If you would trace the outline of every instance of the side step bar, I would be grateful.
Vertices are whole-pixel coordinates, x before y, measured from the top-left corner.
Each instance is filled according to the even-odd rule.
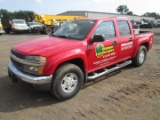
[[[129,60],[127,61],[126,61],[120,64],[118,64],[114,67],[110,69],[104,69],[104,71],[100,73],[94,73],[94,75],[88,76],[87,79],[89,80],[93,80],[97,78],[112,72],[126,66],[132,63],[132,62],[133,61]]]

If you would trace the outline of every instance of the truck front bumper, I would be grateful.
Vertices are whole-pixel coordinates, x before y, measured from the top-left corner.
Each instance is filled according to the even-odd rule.
[[[29,29],[15,29],[15,28],[11,31],[16,32],[29,32]]]
[[[12,62],[10,60],[9,62],[8,69],[9,75],[10,77],[15,78],[19,80],[23,80],[21,81],[34,85],[40,85],[47,84],[51,84],[52,79],[52,75],[48,76],[36,76],[24,73],[20,71],[16,68],[14,66]]]

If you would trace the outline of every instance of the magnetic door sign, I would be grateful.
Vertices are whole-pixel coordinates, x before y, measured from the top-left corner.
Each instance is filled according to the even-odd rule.
[[[99,58],[103,57],[103,55],[108,54],[114,52],[114,47],[112,46],[105,47],[103,44],[99,43],[100,44],[97,44],[95,51],[96,57]]]
[[[121,44],[121,50],[126,50],[132,48],[133,42],[129,42]]]

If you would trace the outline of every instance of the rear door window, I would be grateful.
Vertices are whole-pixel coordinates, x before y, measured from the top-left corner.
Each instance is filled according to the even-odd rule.
[[[130,27],[129,26],[128,21],[124,20],[119,20],[118,23],[118,27],[120,34],[120,36],[127,36],[131,35]]]

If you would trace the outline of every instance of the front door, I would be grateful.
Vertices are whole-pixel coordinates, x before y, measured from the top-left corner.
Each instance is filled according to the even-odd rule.
[[[119,46],[118,41],[117,39],[115,30],[114,23],[113,21],[104,21],[99,24],[93,34],[93,36],[96,35],[103,35],[105,39],[105,41],[103,42],[96,42],[90,45],[88,45],[87,55],[88,59],[88,66],[89,72],[93,72],[94,71],[105,67],[106,66],[110,65],[114,63],[118,60],[118,51],[120,48],[120,44]]]

